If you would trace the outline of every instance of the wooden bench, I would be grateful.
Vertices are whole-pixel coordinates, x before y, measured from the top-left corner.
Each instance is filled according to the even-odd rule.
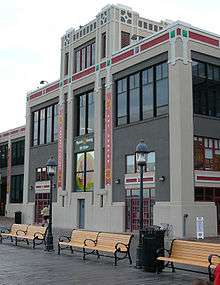
[[[158,250],[158,254],[157,261],[163,261],[167,262],[165,266],[172,268],[172,272],[175,272],[175,263],[205,268],[207,268],[210,279],[212,279],[212,269],[214,269],[216,265],[220,263],[220,257],[216,254],[220,253],[220,244],[211,243],[180,240],[173,240],[170,247],[170,250],[162,249]],[[196,270],[189,269],[177,268],[180,269],[197,272],[204,273]],[[168,252],[168,256],[159,256],[164,253],[164,250]]]
[[[2,243],[3,238],[11,238],[12,243],[13,241],[13,237],[14,239],[17,235],[17,231],[21,231],[26,232],[26,231],[28,227],[28,225],[24,224],[13,224],[10,229],[9,229],[6,231],[0,233],[0,242]]]
[[[83,248],[83,258],[85,261],[85,256],[89,254],[97,254],[97,258],[100,258],[100,256],[104,256],[113,257],[115,260],[114,264],[117,265],[117,261],[120,260],[127,258],[129,259],[130,264],[132,264],[132,261],[130,253],[130,246],[133,235],[131,234],[122,234],[110,233],[100,232],[98,235],[96,240],[93,240],[93,244],[91,246],[91,239],[87,240],[85,240],[85,244]],[[99,252],[108,253],[112,253],[113,255],[114,256],[110,255],[102,254]],[[89,253],[88,250],[92,250]]]
[[[47,228],[46,227],[31,225],[29,225],[26,231],[22,230],[17,230],[15,238],[15,245],[17,246],[18,241],[26,241],[29,246],[29,241],[30,239],[33,243],[33,250],[37,244],[38,245],[39,245],[43,243],[45,244],[45,240]]]
[[[79,248],[83,249],[85,240],[87,240],[87,243],[91,245],[91,247],[94,247],[94,241],[96,241],[98,234],[98,232],[89,231],[83,230],[74,229],[71,234],[71,236],[62,236],[59,238],[58,245],[58,253],[60,256],[60,252],[61,250],[70,248],[70,249],[73,254],[73,248]]]

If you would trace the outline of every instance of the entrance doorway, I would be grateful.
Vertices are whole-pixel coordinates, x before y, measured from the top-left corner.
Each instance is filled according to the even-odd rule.
[[[139,189],[130,189],[126,191],[126,230],[131,231],[139,230],[139,209],[140,193]],[[145,228],[152,225],[153,223],[153,207],[155,200],[155,189],[144,189],[143,194],[144,197],[143,202],[143,227]]]
[[[6,204],[7,188],[7,177],[2,177],[2,183],[0,185],[0,216],[5,216],[5,208]]]
[[[79,212],[78,210],[79,215],[78,218],[79,216],[78,224],[80,229],[84,229],[85,227],[85,199],[79,199],[78,202],[78,206]]]
[[[42,209],[47,206],[48,206],[49,198],[49,193],[37,193],[39,194],[35,194],[35,223],[38,224],[42,224],[43,222],[43,216],[41,214]]]

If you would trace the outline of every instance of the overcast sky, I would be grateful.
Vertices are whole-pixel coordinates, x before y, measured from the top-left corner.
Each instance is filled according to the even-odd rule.
[[[79,25],[83,25],[92,20],[97,13],[106,5],[120,3],[131,7],[142,16],[151,19],[160,21],[161,19],[180,20],[209,31],[220,34],[220,24],[219,20],[220,0],[212,0],[208,1],[202,0],[162,0],[152,1],[140,0],[136,1],[132,0],[117,1],[99,0],[92,1],[64,0],[60,1],[54,0],[0,0],[0,33],[1,37],[0,44],[0,84],[1,88],[0,115],[0,132],[25,124],[25,109],[26,93],[38,87],[41,80],[53,81],[59,78],[60,52],[60,37],[71,27],[77,28]]]

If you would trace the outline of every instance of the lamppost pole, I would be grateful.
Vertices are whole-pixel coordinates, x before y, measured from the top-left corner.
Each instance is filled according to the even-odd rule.
[[[50,186],[49,203],[49,220],[47,236],[46,243],[46,250],[48,251],[52,251],[54,250],[53,243],[52,225],[52,202],[53,184],[53,178],[55,174],[56,167],[56,163],[52,156],[48,161],[47,164],[47,172],[50,178]]]
[[[139,211],[139,243],[137,249],[136,264],[136,268],[142,268],[143,262],[143,244],[142,240],[143,224],[143,179],[144,167],[146,166],[147,158],[147,152],[148,154],[147,146],[142,139],[138,145],[137,144],[136,151],[136,160],[137,164],[140,168],[140,192]]]
[[[1,194],[2,189],[1,187],[2,181],[2,174],[0,170],[0,199],[1,201],[2,193]],[[0,203],[0,215],[4,214],[2,213],[3,211],[2,207],[2,203]]]

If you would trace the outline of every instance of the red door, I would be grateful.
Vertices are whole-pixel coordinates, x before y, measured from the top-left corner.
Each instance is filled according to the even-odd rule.
[[[40,194],[35,194],[35,223],[38,224],[42,224],[43,222],[43,216],[41,215],[41,211],[44,207],[48,206],[49,196],[49,194],[47,193],[38,193]]]

